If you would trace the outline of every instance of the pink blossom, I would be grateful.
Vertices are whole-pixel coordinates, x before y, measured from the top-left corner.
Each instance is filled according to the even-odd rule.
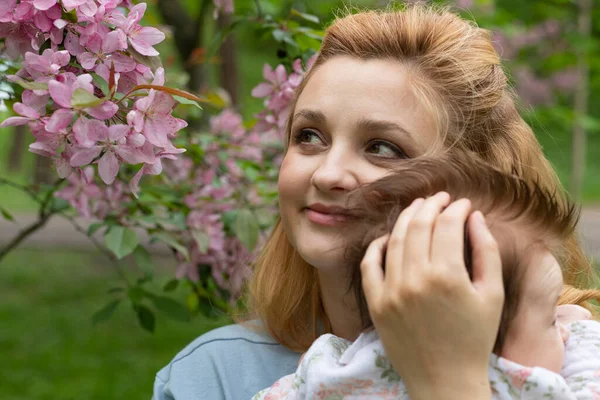
[[[81,174],[71,174],[68,179],[69,183],[69,186],[57,192],[56,197],[66,200],[83,216],[87,218],[92,218],[92,208],[91,203],[101,195],[101,191],[97,185],[93,183],[94,170],[90,165],[81,171]]]
[[[174,135],[180,130],[187,126],[186,122],[171,115],[173,109],[177,103],[168,93],[151,90],[148,96],[136,101],[134,108],[127,116],[128,122],[137,132],[142,133],[150,143],[156,146],[166,148],[172,146],[169,137]]]
[[[128,125],[113,125],[108,127],[103,123],[97,120],[90,120],[84,117],[80,117],[74,124],[73,129],[77,146],[70,161],[71,166],[75,167],[88,165],[103,153],[102,157],[97,161],[99,174],[103,181],[107,184],[112,184],[118,173],[121,161],[130,164],[135,164],[147,162],[151,163],[155,161],[154,157],[149,157],[140,149],[129,146],[126,139],[130,129]]]
[[[23,66],[33,78],[38,78],[44,76],[55,76],[60,72],[62,68],[69,64],[70,60],[70,53],[66,50],[56,52],[51,49],[47,49],[40,55],[29,52],[25,53],[25,58],[23,62]]]
[[[139,188],[139,182],[143,175],[159,175],[163,169],[161,159],[166,158],[171,160],[175,160],[177,155],[185,152],[185,149],[177,149],[170,145],[166,150],[162,150],[155,154],[155,159],[146,163],[130,181],[129,186],[131,192],[137,199]],[[152,146],[150,142],[146,142],[142,147],[142,151],[146,154],[152,154]]]
[[[156,28],[150,27],[143,27],[138,24],[144,15],[146,8],[146,3],[140,3],[131,8],[129,13],[121,28],[126,35],[132,47],[142,55],[151,56],[156,56],[159,54],[152,46],[161,42],[164,40],[165,36],[161,31]]]
[[[60,107],[67,108],[73,108],[72,103],[72,99],[73,95],[77,89],[83,89],[91,94],[94,94],[94,88],[91,75],[87,74],[77,76],[75,83],[72,85],[55,80],[50,80],[48,83],[49,93],[52,98]],[[118,110],[118,106],[113,102],[106,100],[99,105],[85,108],[86,112],[95,118],[102,120],[105,120],[113,117]]]
[[[88,70],[92,70],[98,62],[107,64],[107,70],[110,70],[111,63],[114,67],[116,72],[129,72],[134,70],[136,66],[136,62],[132,58],[116,52],[127,47],[125,35],[121,30],[109,32],[104,38],[97,33],[93,34],[86,44],[88,51],[78,54],[77,58],[83,68]]]
[[[4,128],[10,126],[15,126],[24,125],[32,121],[35,121],[40,118],[40,114],[32,108],[24,104],[18,102],[13,105],[13,110],[18,114],[22,116],[18,117],[10,117],[8,118],[0,124],[0,128]]]
[[[3,0],[0,4],[0,22],[8,22],[12,18],[12,14],[14,10],[16,7],[16,0]]]
[[[5,53],[10,59],[15,59],[29,51],[35,52],[40,47],[43,42],[43,36],[32,23],[19,21],[17,22],[12,22],[0,23],[0,38],[6,38],[5,43],[6,48]]]
[[[214,19],[218,18],[219,13],[226,14],[233,14],[234,12],[234,5],[233,0],[213,0],[214,7],[215,7],[213,15]]]
[[[62,0],[63,6],[67,12],[71,11],[77,7],[77,12],[89,17],[91,17],[95,15],[98,9],[97,3],[93,0]]]

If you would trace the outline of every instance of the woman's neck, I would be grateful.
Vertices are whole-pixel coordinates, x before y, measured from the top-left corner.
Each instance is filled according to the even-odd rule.
[[[352,292],[348,292],[348,282],[344,279],[340,279],[340,271],[328,271],[318,270],[318,276],[323,307],[331,325],[332,333],[337,336],[352,341],[356,339],[360,333],[361,329],[361,321],[356,302]]]

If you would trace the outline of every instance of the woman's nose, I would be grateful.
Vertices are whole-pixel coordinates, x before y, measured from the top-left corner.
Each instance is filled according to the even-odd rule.
[[[322,162],[314,172],[312,178],[312,184],[318,189],[323,192],[336,191],[348,191],[352,190],[358,186],[357,173],[355,166],[351,158],[346,156],[329,153],[322,161]]]

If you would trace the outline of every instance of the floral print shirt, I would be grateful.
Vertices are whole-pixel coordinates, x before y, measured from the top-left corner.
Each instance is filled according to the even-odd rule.
[[[395,372],[386,356],[376,331],[362,333],[354,343],[327,333],[314,342],[302,360],[295,374],[284,376],[268,388],[262,390],[254,396],[252,400],[308,399],[323,400],[364,399],[395,399],[408,400],[409,396],[401,379]],[[560,375],[540,367],[525,367],[496,355],[490,355],[489,376],[494,399],[499,400],[511,399],[534,400],[546,399],[553,400],[600,400],[600,322],[592,321],[579,321],[569,325],[570,335],[565,347],[565,362]]]

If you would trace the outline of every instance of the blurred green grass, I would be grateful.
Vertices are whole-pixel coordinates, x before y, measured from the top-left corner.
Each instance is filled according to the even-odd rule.
[[[151,396],[155,373],[165,365],[187,344],[202,333],[224,324],[227,320],[216,321],[196,318],[190,323],[178,323],[157,314],[157,327],[154,335],[142,330],[126,302],[122,303],[110,320],[93,326],[90,317],[111,299],[106,291],[120,282],[102,255],[49,250],[17,249],[0,263],[0,292],[3,300],[0,304],[0,357],[3,367],[0,377],[1,398],[14,400],[71,399],[102,400],[111,399],[148,400]],[[164,283],[173,272],[163,271],[158,281]]]

